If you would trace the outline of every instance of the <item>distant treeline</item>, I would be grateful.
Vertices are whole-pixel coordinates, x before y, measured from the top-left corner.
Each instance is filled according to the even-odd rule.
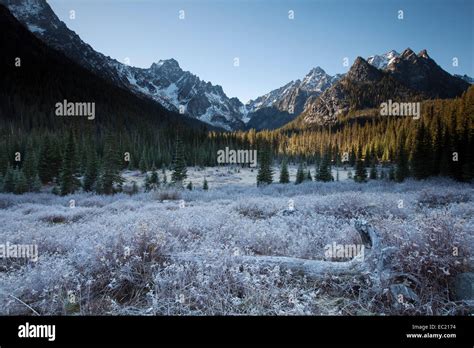
[[[474,177],[474,160],[472,152],[474,145],[474,86],[461,97],[447,100],[430,100],[422,103],[421,119],[415,120],[409,117],[388,117],[360,115],[345,119],[331,127],[318,127],[310,129],[284,129],[269,131],[226,132],[208,131],[204,129],[166,125],[152,129],[146,127],[140,128],[138,121],[132,130],[112,128],[108,130],[98,131],[91,121],[78,122],[72,119],[69,129],[63,127],[50,130],[43,128],[15,127],[15,122],[1,129],[2,139],[0,143],[0,175],[3,191],[18,192],[34,191],[42,184],[60,182],[65,171],[74,170],[73,177],[86,176],[88,168],[99,175],[109,169],[114,173],[123,169],[138,169],[145,171],[173,166],[178,136],[187,166],[215,166],[218,150],[227,147],[235,149],[256,149],[265,155],[265,163],[285,159],[289,162],[320,164],[325,158],[328,165],[356,165],[358,160],[363,162],[365,167],[373,167],[381,164],[398,168],[400,181],[409,176],[421,179],[436,175],[448,176],[460,181],[471,181]],[[74,188],[85,183],[70,183]],[[12,178],[19,182],[16,190]],[[103,192],[113,192],[106,188]]]
[[[424,101],[421,105],[421,118],[417,120],[410,117],[377,116],[377,110],[359,111],[350,117],[346,117],[331,127],[291,128],[287,127],[279,130],[255,132],[254,131],[233,133],[236,137],[245,143],[254,144],[269,143],[273,152],[273,156],[280,159],[284,157],[294,162],[319,163],[328,155],[332,164],[341,164],[345,162],[351,166],[355,165],[358,159],[364,162],[366,166],[381,165],[406,166],[405,176],[413,176],[419,179],[437,175],[449,176],[460,181],[471,181],[474,177],[474,156],[472,152],[474,148],[474,85],[460,97],[455,99],[433,100]]]

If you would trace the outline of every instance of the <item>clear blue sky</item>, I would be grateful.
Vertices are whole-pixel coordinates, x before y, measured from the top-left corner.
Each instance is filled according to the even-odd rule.
[[[239,0],[47,0],[56,14],[73,30],[95,49],[120,61],[129,56],[131,66],[147,67],[161,59],[175,58],[183,68],[214,84],[220,84],[229,97],[235,96],[246,102],[305,75],[312,67],[319,66],[331,75],[347,71],[342,63],[343,57],[349,57],[350,65],[357,56],[365,57],[394,49],[400,52],[409,47],[418,52],[425,48],[433,59],[448,72],[474,76],[474,1],[468,0]],[[76,20],[69,19],[69,10],[76,10]],[[296,16],[292,21],[288,18],[288,10],[293,10]],[[459,67],[452,67],[453,56],[459,59]],[[398,20],[398,10],[404,10],[404,20]],[[234,57],[239,57],[240,67],[233,67]],[[178,19],[180,9],[185,11],[185,20]]]

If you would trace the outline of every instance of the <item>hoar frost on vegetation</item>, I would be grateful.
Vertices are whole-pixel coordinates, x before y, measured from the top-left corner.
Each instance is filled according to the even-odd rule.
[[[48,194],[0,195],[0,243],[38,244],[39,260],[0,259],[0,314],[84,315],[88,314],[191,315],[312,315],[418,314],[425,315],[466,314],[467,308],[452,298],[450,283],[456,274],[465,271],[474,243],[474,190],[472,186],[445,180],[431,180],[423,182],[408,181],[404,183],[372,182],[365,184],[345,182],[274,185],[260,188],[233,185],[216,189],[173,192],[169,189],[131,196],[120,194],[109,196],[82,194],[60,197]],[[317,281],[280,269],[241,264],[232,260],[236,255],[277,256],[324,260],[324,247],[329,244],[358,244],[361,240],[354,228],[354,220],[364,218],[378,231],[383,245],[396,247],[390,268],[414,279],[419,301],[395,308],[390,298],[389,283],[376,284],[368,273],[349,277],[330,275]],[[214,256],[197,262],[175,261],[167,256],[181,253]],[[294,203],[294,209],[289,209],[289,199]],[[75,208],[70,207],[71,198],[75,201]],[[459,252],[453,257],[453,247]]]

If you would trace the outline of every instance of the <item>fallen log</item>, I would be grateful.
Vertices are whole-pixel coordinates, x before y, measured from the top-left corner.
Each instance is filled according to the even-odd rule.
[[[332,275],[340,276],[343,275],[357,275],[366,273],[371,271],[372,263],[368,262],[373,258],[377,260],[380,256],[380,241],[375,229],[362,219],[355,222],[355,228],[360,235],[366,251],[361,255],[359,255],[348,261],[340,262],[307,259],[279,256],[243,256],[239,255],[222,257],[221,255],[200,254],[190,253],[181,253],[169,255],[166,258],[175,261],[181,261],[194,263],[198,262],[218,262],[223,263],[230,262],[245,265],[250,265],[267,268],[273,268],[278,267],[284,271],[291,271],[293,274],[305,276],[310,279],[316,279]]]

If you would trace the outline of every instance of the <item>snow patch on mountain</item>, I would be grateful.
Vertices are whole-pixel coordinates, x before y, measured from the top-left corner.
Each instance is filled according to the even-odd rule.
[[[328,75],[321,67],[315,67],[309,71],[307,75],[301,80],[292,81],[283,86],[253,100],[249,101],[246,105],[249,115],[245,119],[248,123],[252,118],[253,114],[264,108],[273,108],[280,112],[286,112],[294,117],[304,110],[304,106],[309,99],[317,97],[340,79],[343,75],[339,74],[335,76]]]
[[[377,68],[382,70],[386,69],[388,65],[392,63],[394,59],[400,56],[398,52],[394,50],[390,50],[390,51],[381,55],[373,55],[368,57],[367,60],[368,63]]]
[[[130,90],[135,93],[155,100],[171,111],[178,111],[180,106],[184,106],[186,115],[194,118],[210,120],[209,124],[223,126],[227,130],[244,128],[243,118],[245,114],[241,112],[243,105],[237,98],[228,98],[221,86],[203,81],[196,76],[187,71],[183,71],[175,59],[161,60],[153,64],[147,70],[126,65],[96,51],[89,45],[81,40],[79,36],[68,28],[55,14],[45,0],[0,0],[0,4],[7,6],[14,16],[21,22],[27,26],[32,33],[52,47],[62,52],[71,59],[100,76],[107,79],[120,87]]]
[[[44,29],[37,26],[33,24],[29,24],[27,25],[30,32],[31,31],[32,33],[36,33],[43,34],[45,30]]]
[[[41,1],[35,0],[23,0],[21,1],[16,3],[12,3],[10,7],[8,8],[16,15],[14,16],[19,16],[23,18],[39,15],[44,9],[44,5]]]

